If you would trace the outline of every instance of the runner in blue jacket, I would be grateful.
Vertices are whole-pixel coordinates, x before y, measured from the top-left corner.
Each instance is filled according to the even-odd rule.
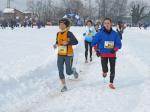
[[[109,59],[110,67],[110,82],[109,86],[111,89],[115,89],[114,84],[113,86],[113,82],[115,77],[115,72],[116,56],[116,51],[117,53],[118,49],[121,49],[122,44],[120,39],[118,33],[113,30],[112,27],[112,20],[109,18],[105,18],[103,23],[104,25],[104,26],[94,37],[92,42],[92,46],[96,46],[97,45],[100,58],[101,56],[101,61],[103,73],[103,75],[104,79],[107,75],[108,71],[108,61]]]

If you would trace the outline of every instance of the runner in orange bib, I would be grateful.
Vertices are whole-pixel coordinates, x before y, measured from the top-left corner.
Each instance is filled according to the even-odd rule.
[[[78,77],[78,73],[77,73],[75,68],[72,67],[73,61],[73,54],[74,56],[73,47],[71,46],[79,44],[78,43],[78,41],[75,37],[72,32],[69,31],[70,23],[71,22],[67,19],[61,19],[59,22],[59,27],[61,31],[60,30],[57,34],[56,43],[54,46],[54,48],[58,47],[58,55],[57,64],[59,72],[59,76],[62,84],[62,87],[61,92],[63,92],[67,91],[67,88],[65,79],[64,70],[64,65],[66,69],[66,74],[69,75],[74,75],[75,79],[79,78]]]

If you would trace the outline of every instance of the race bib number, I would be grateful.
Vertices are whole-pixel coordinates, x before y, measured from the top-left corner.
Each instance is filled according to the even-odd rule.
[[[59,46],[58,49],[58,53],[61,55],[66,55],[67,53],[67,46]]]
[[[113,49],[114,47],[114,41],[105,41],[104,46],[106,48]]]

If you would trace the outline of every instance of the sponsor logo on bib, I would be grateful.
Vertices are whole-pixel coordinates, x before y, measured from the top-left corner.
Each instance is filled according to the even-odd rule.
[[[105,41],[104,45],[104,49],[105,48],[113,49],[114,47],[114,41]]]

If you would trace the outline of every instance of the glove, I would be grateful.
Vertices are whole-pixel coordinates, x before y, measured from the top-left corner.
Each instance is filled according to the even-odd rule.
[[[98,57],[100,56],[100,52],[98,51],[96,51],[97,58]]]
[[[83,36],[86,36],[86,33],[83,33]]]
[[[114,49],[109,52],[113,54],[116,52],[116,51]]]
[[[94,46],[94,47],[95,52],[99,51],[98,50],[97,46]]]

